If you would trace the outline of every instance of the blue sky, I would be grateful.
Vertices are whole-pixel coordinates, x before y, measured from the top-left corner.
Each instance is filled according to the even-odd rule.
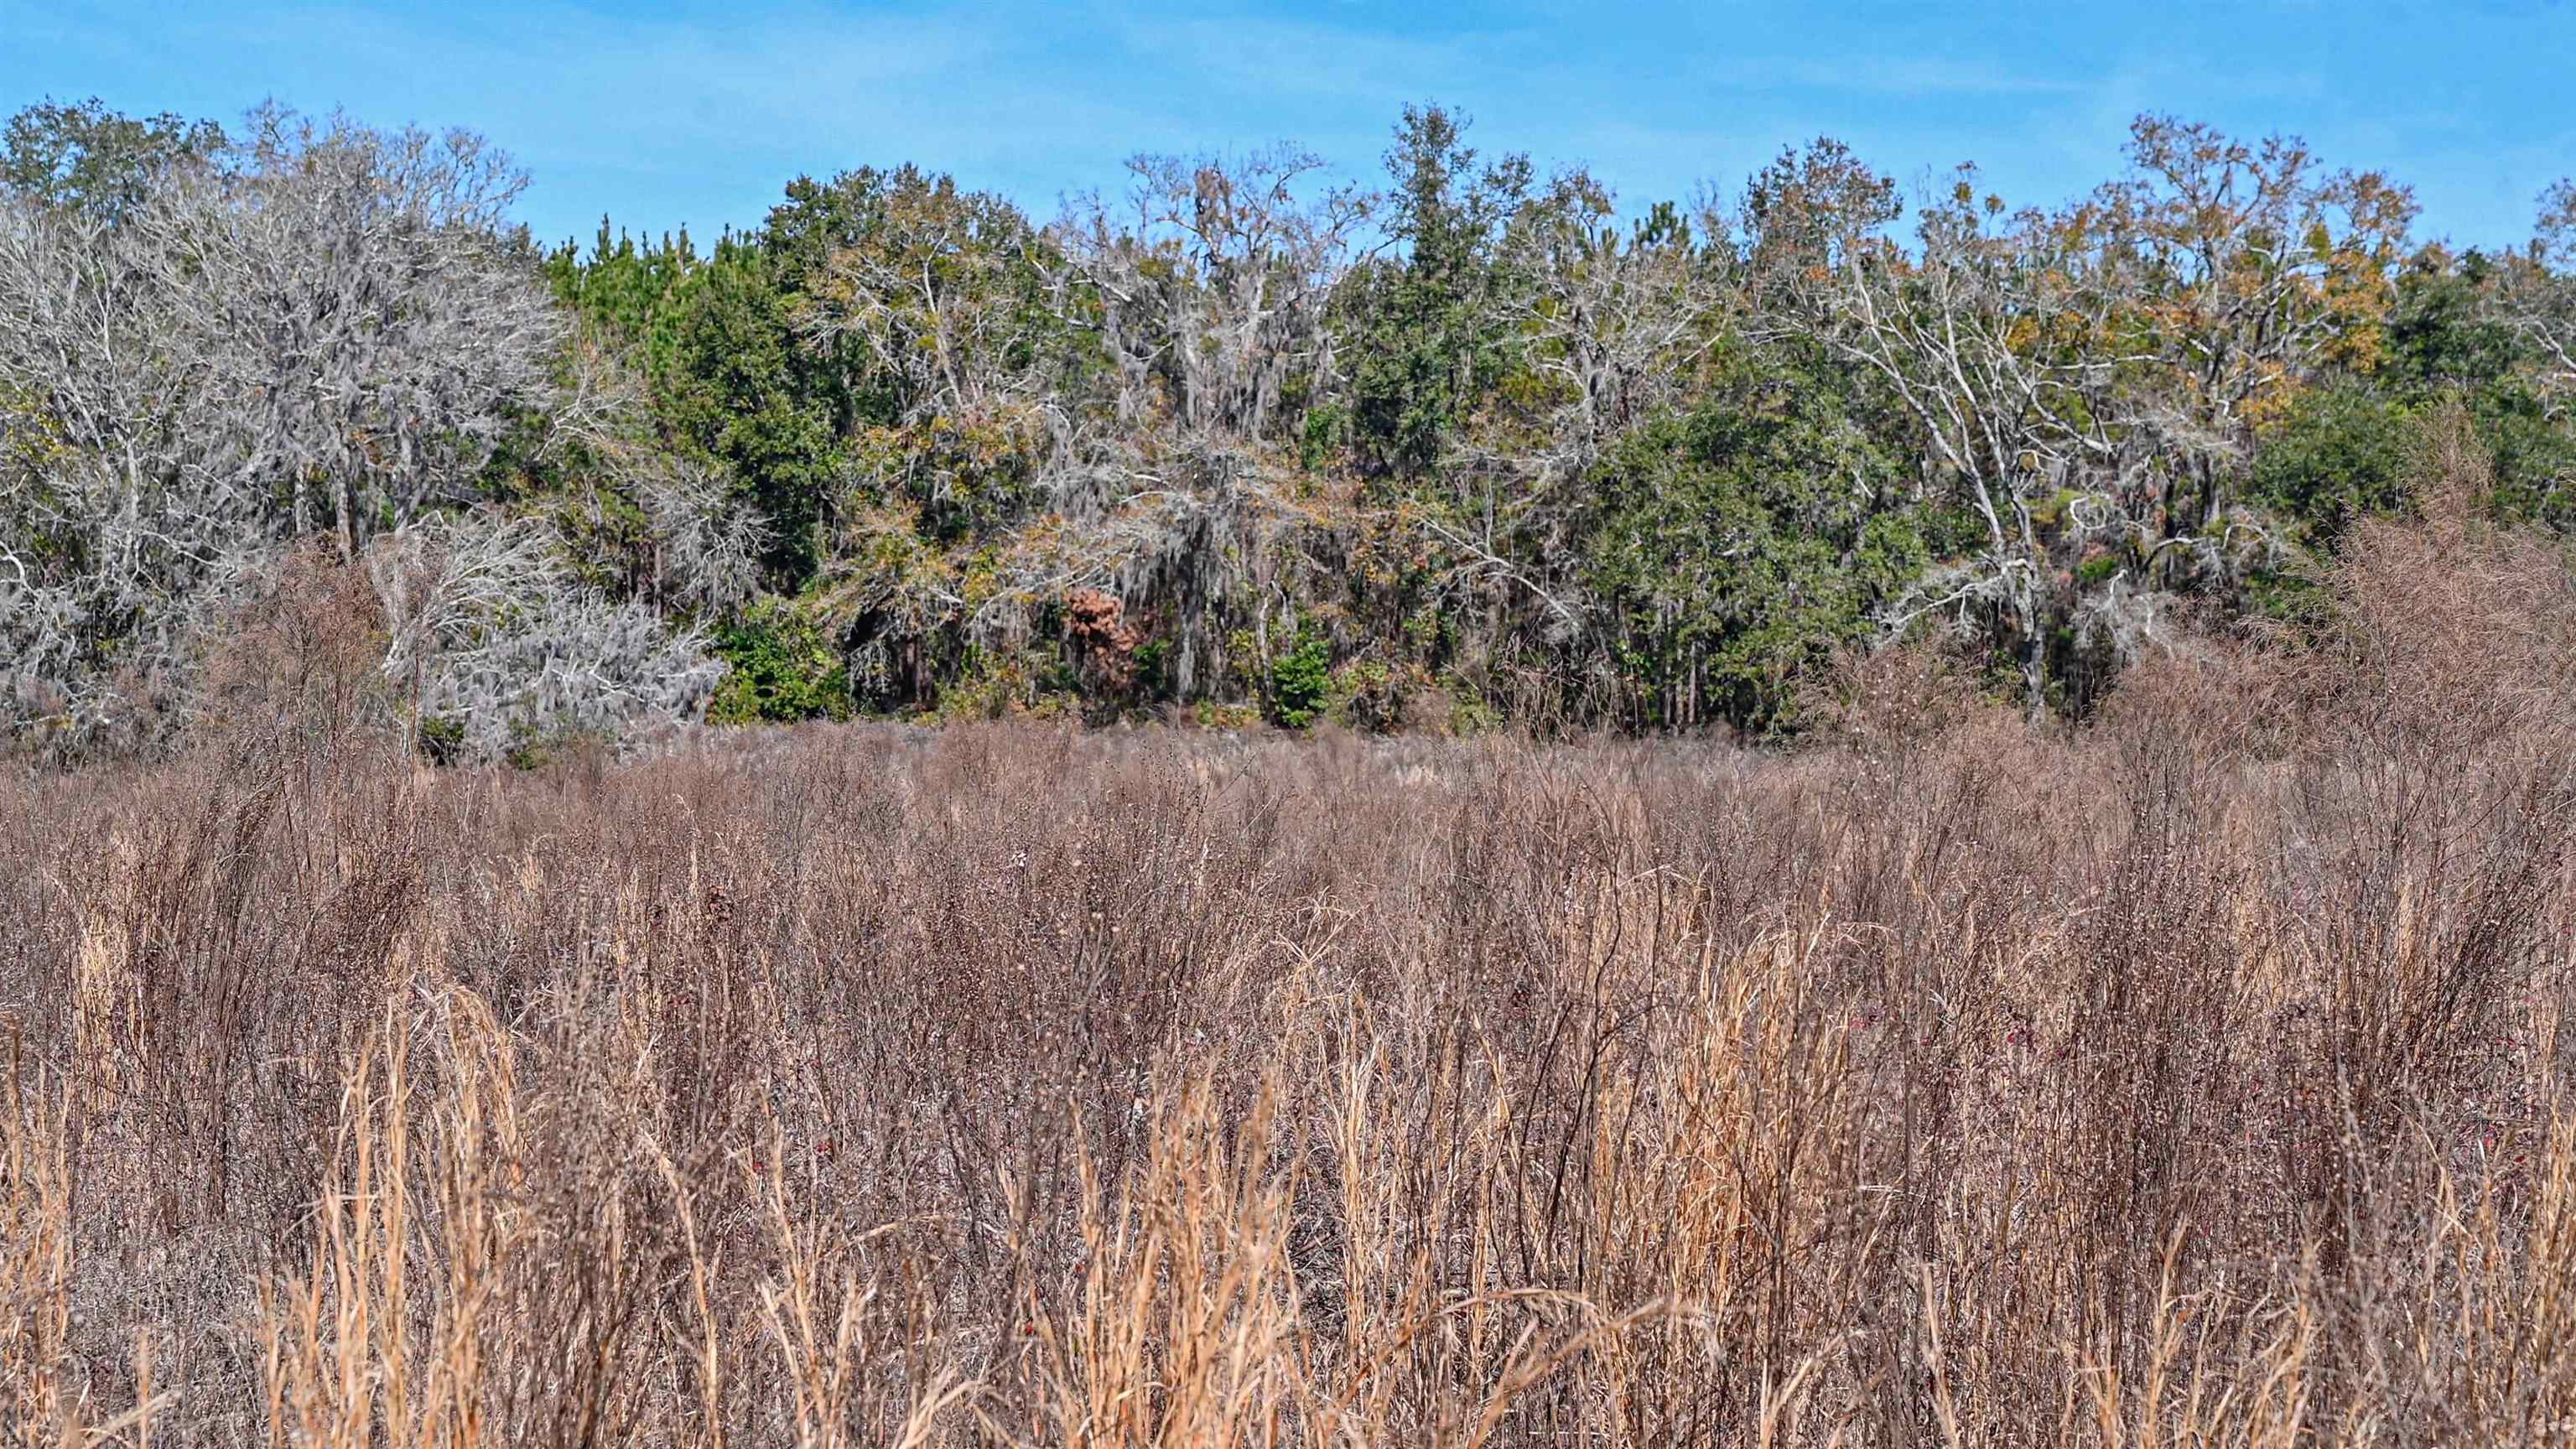
[[[2249,134],[2292,131],[2332,165],[2382,168],[2418,190],[2424,233],[2487,246],[2526,239],[2540,188],[2576,168],[2576,0],[2343,0],[2339,3],[1626,4],[1527,0],[1480,6],[1313,0],[1301,5],[874,4],[706,0],[449,0],[442,4],[328,5],[286,0],[0,0],[0,109],[96,94],[123,109],[232,117],[263,96],[384,124],[471,125],[513,152],[536,178],[520,210],[542,237],[590,236],[603,210],[642,231],[753,224],[794,175],[913,160],[1052,216],[1065,192],[1116,185],[1125,155],[1301,142],[1352,176],[1372,177],[1402,104],[1432,98],[1469,112],[1480,145],[1593,168],[1633,207],[1713,182],[1729,192],[1785,143],[1830,133],[1907,181],[1970,159],[2014,202],[2064,201],[2117,172],[2127,119],[2161,109]]]

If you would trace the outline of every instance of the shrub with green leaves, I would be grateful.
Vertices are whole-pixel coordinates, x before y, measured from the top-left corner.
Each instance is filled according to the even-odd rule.
[[[1332,687],[1331,657],[1328,644],[1319,634],[1305,633],[1293,648],[1273,659],[1268,678],[1269,711],[1272,722],[1286,729],[1304,729],[1323,713]]]
[[[795,601],[772,598],[753,605],[741,622],[721,632],[717,653],[730,667],[709,706],[708,719],[720,723],[789,722],[816,718],[845,719],[853,712],[845,661],[821,621]]]

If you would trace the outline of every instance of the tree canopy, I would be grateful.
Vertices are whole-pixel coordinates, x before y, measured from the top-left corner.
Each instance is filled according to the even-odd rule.
[[[1592,175],[1482,151],[1456,110],[1406,108],[1371,188],[1301,150],[1132,158],[1114,183],[1043,218],[914,163],[794,180],[761,227],[713,242],[615,231],[542,252],[509,222],[521,174],[484,140],[259,110],[239,125],[119,114],[95,101],[29,106],[0,130],[0,707],[13,737],[61,756],[152,741],[188,719],[227,614],[302,550],[370,579],[384,707],[447,751],[491,757],[564,731],[620,735],[672,722],[1019,710],[1442,729],[1513,718],[1538,728],[1798,730],[1806,679],[1839,651],[1940,634],[2031,713],[2083,713],[2157,641],[2265,616],[2360,517],[2405,507],[2420,418],[2464,416],[2496,463],[2493,509],[2548,531],[2576,514],[2576,186],[2541,196],[2532,243],[2489,256],[2416,240],[2408,189],[2377,171],[2330,169],[2294,137],[2243,138],[2161,114],[2134,123],[2124,175],[2048,207],[2007,203],[1970,168],[1913,195],[1830,137],[1787,150],[1731,194],[1626,206]]]

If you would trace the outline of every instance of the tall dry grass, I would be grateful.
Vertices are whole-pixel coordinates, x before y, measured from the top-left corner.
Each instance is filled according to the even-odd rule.
[[[2335,623],[2304,638],[2159,662],[2085,730],[2035,735],[1918,660],[1862,664],[1835,697],[1840,743],[1779,759],[1700,744],[1377,743],[862,727],[759,736],[692,754],[516,775],[430,772],[351,733],[244,710],[177,766],[0,785],[0,1413],[13,1440],[51,1445],[2084,1445],[2556,1444],[2576,1441],[2576,1040],[2570,1029],[2576,596],[2554,552],[2486,529],[2438,488],[2415,522],[2366,525],[2329,581]]]

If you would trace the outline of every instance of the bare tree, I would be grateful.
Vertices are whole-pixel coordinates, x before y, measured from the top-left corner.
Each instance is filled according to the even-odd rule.
[[[375,530],[400,527],[428,504],[470,500],[478,468],[515,407],[544,401],[567,324],[500,229],[525,177],[472,133],[375,132],[340,120],[323,127],[273,110],[256,115],[242,171],[181,173],[169,203],[146,212],[147,244],[161,264],[186,271],[167,292],[206,352],[206,371],[238,436],[228,460],[247,484],[285,485],[297,534],[329,521],[352,556]]]
[[[730,615],[759,591],[762,552],[772,539],[768,522],[736,489],[719,465],[672,450],[656,436],[646,385],[629,364],[585,328],[565,352],[545,420],[545,448],[578,465],[566,471],[590,486],[568,489],[549,509],[561,521],[587,514],[575,532],[585,539],[608,539],[615,531],[603,526],[612,500],[630,501],[648,525],[642,543],[582,549],[566,538],[567,551],[595,574],[624,572],[631,582],[630,592],[649,597],[663,608],[702,617]]]
[[[2508,259],[2502,305],[2507,319],[2539,359],[2541,393],[2554,414],[2563,414],[2576,395],[2576,179],[2562,179],[2543,193],[2535,238],[2526,253]]]
[[[523,181],[505,157],[468,133],[376,132],[343,120],[315,123],[273,108],[252,114],[243,142],[210,159],[180,158],[115,215],[0,196],[0,658],[8,659],[7,709],[16,724],[90,735],[137,706],[136,693],[179,689],[190,672],[200,608],[218,583],[256,569],[297,538],[328,533],[349,561],[366,556],[370,540],[480,495],[485,465],[505,429],[568,398],[558,378],[568,328],[503,220]]]
[[[2071,243],[2088,248],[2105,293],[2127,295],[2133,308],[2118,410],[2126,423],[2150,436],[2163,457],[2157,472],[2183,486],[2159,498],[2166,540],[2205,529],[2225,511],[2224,483],[2251,457],[2255,432],[2330,362],[2367,366],[2376,358],[2408,227],[2417,209],[2411,192],[2374,172],[2324,172],[2298,138],[2275,136],[2250,145],[2201,124],[2150,114],[2134,122],[2129,152],[2134,173],[2061,218]]]
[[[681,457],[655,456],[637,460],[628,472],[628,482],[653,531],[655,577],[652,594],[659,601],[705,615],[725,615],[745,605],[758,591],[761,552],[770,538],[767,526],[757,513],[730,497],[723,479],[707,467]]]
[[[1730,299],[1728,272],[1669,204],[1629,227],[1621,224],[1611,192],[1586,173],[1560,176],[1547,193],[1524,207],[1509,229],[1507,270],[1518,282],[1505,302],[1523,369],[1543,387],[1543,405],[1527,433],[1538,446],[1524,458],[1545,479],[1573,476],[1589,469],[1609,442],[1677,397],[1690,379],[1691,367],[1721,335],[1714,323]]]
[[[1573,576],[1574,532],[1589,501],[1581,484],[1617,439],[1683,397],[1699,361],[1723,334],[1722,315],[1732,298],[1730,266],[1669,204],[1632,223],[1623,221],[1609,189],[1580,170],[1558,176],[1544,193],[1521,202],[1505,225],[1494,299],[1514,381],[1470,428],[1451,437],[1443,459],[1453,478],[1474,484],[1475,501],[1445,517],[1426,510],[1417,521],[1444,561],[1442,591],[1516,615],[1524,610],[1551,649],[1576,651],[1592,669],[1604,663],[1603,642],[1591,637],[1593,602]]]
[[[541,520],[508,517],[489,509],[431,516],[376,543],[365,562],[384,605],[390,640],[381,669],[390,682],[410,690],[416,715],[449,727],[453,744],[469,758],[492,759],[521,741],[570,733],[622,739],[694,718],[723,673],[697,631],[673,631],[646,601],[613,602],[573,582],[562,565],[562,547]]]
[[[854,342],[874,368],[874,381],[894,392],[897,417],[907,424],[938,416],[983,418],[1002,410],[1032,407],[1053,379],[1046,374],[1047,268],[1044,241],[1008,201],[989,194],[960,192],[948,177],[929,178],[908,167],[889,177],[859,173],[873,200],[865,237],[832,253],[812,283],[798,320],[800,334],[818,349]]]
[[[1960,628],[1991,628],[2014,653],[2031,713],[2047,709],[2048,640],[2057,580],[2038,514],[2108,497],[2138,458],[2093,399],[2103,396],[2122,360],[2112,323],[2119,299],[2096,286],[2057,219],[2035,212],[2008,214],[1999,198],[1978,195],[1973,171],[1962,168],[1946,196],[1922,210],[1916,256],[1883,239],[1847,232],[1829,252],[1783,269],[1769,298],[1776,328],[1801,333],[1877,380],[1914,424],[1930,464],[1953,480],[1985,528],[1981,552],[1930,574],[1889,609],[1885,622],[1892,633],[1930,615],[1948,615]]]
[[[1125,212],[1116,217],[1094,196],[1057,229],[1075,275],[1096,294],[1100,331],[1119,372],[1118,415],[1125,422],[1164,413],[1182,431],[1199,439],[1244,442],[1263,438],[1292,379],[1319,381],[1331,373],[1330,337],[1323,318],[1327,298],[1372,203],[1362,192],[1335,188],[1310,201],[1298,197],[1300,184],[1323,163],[1306,152],[1281,147],[1231,164],[1217,159],[1139,156],[1128,163],[1132,181]]]

